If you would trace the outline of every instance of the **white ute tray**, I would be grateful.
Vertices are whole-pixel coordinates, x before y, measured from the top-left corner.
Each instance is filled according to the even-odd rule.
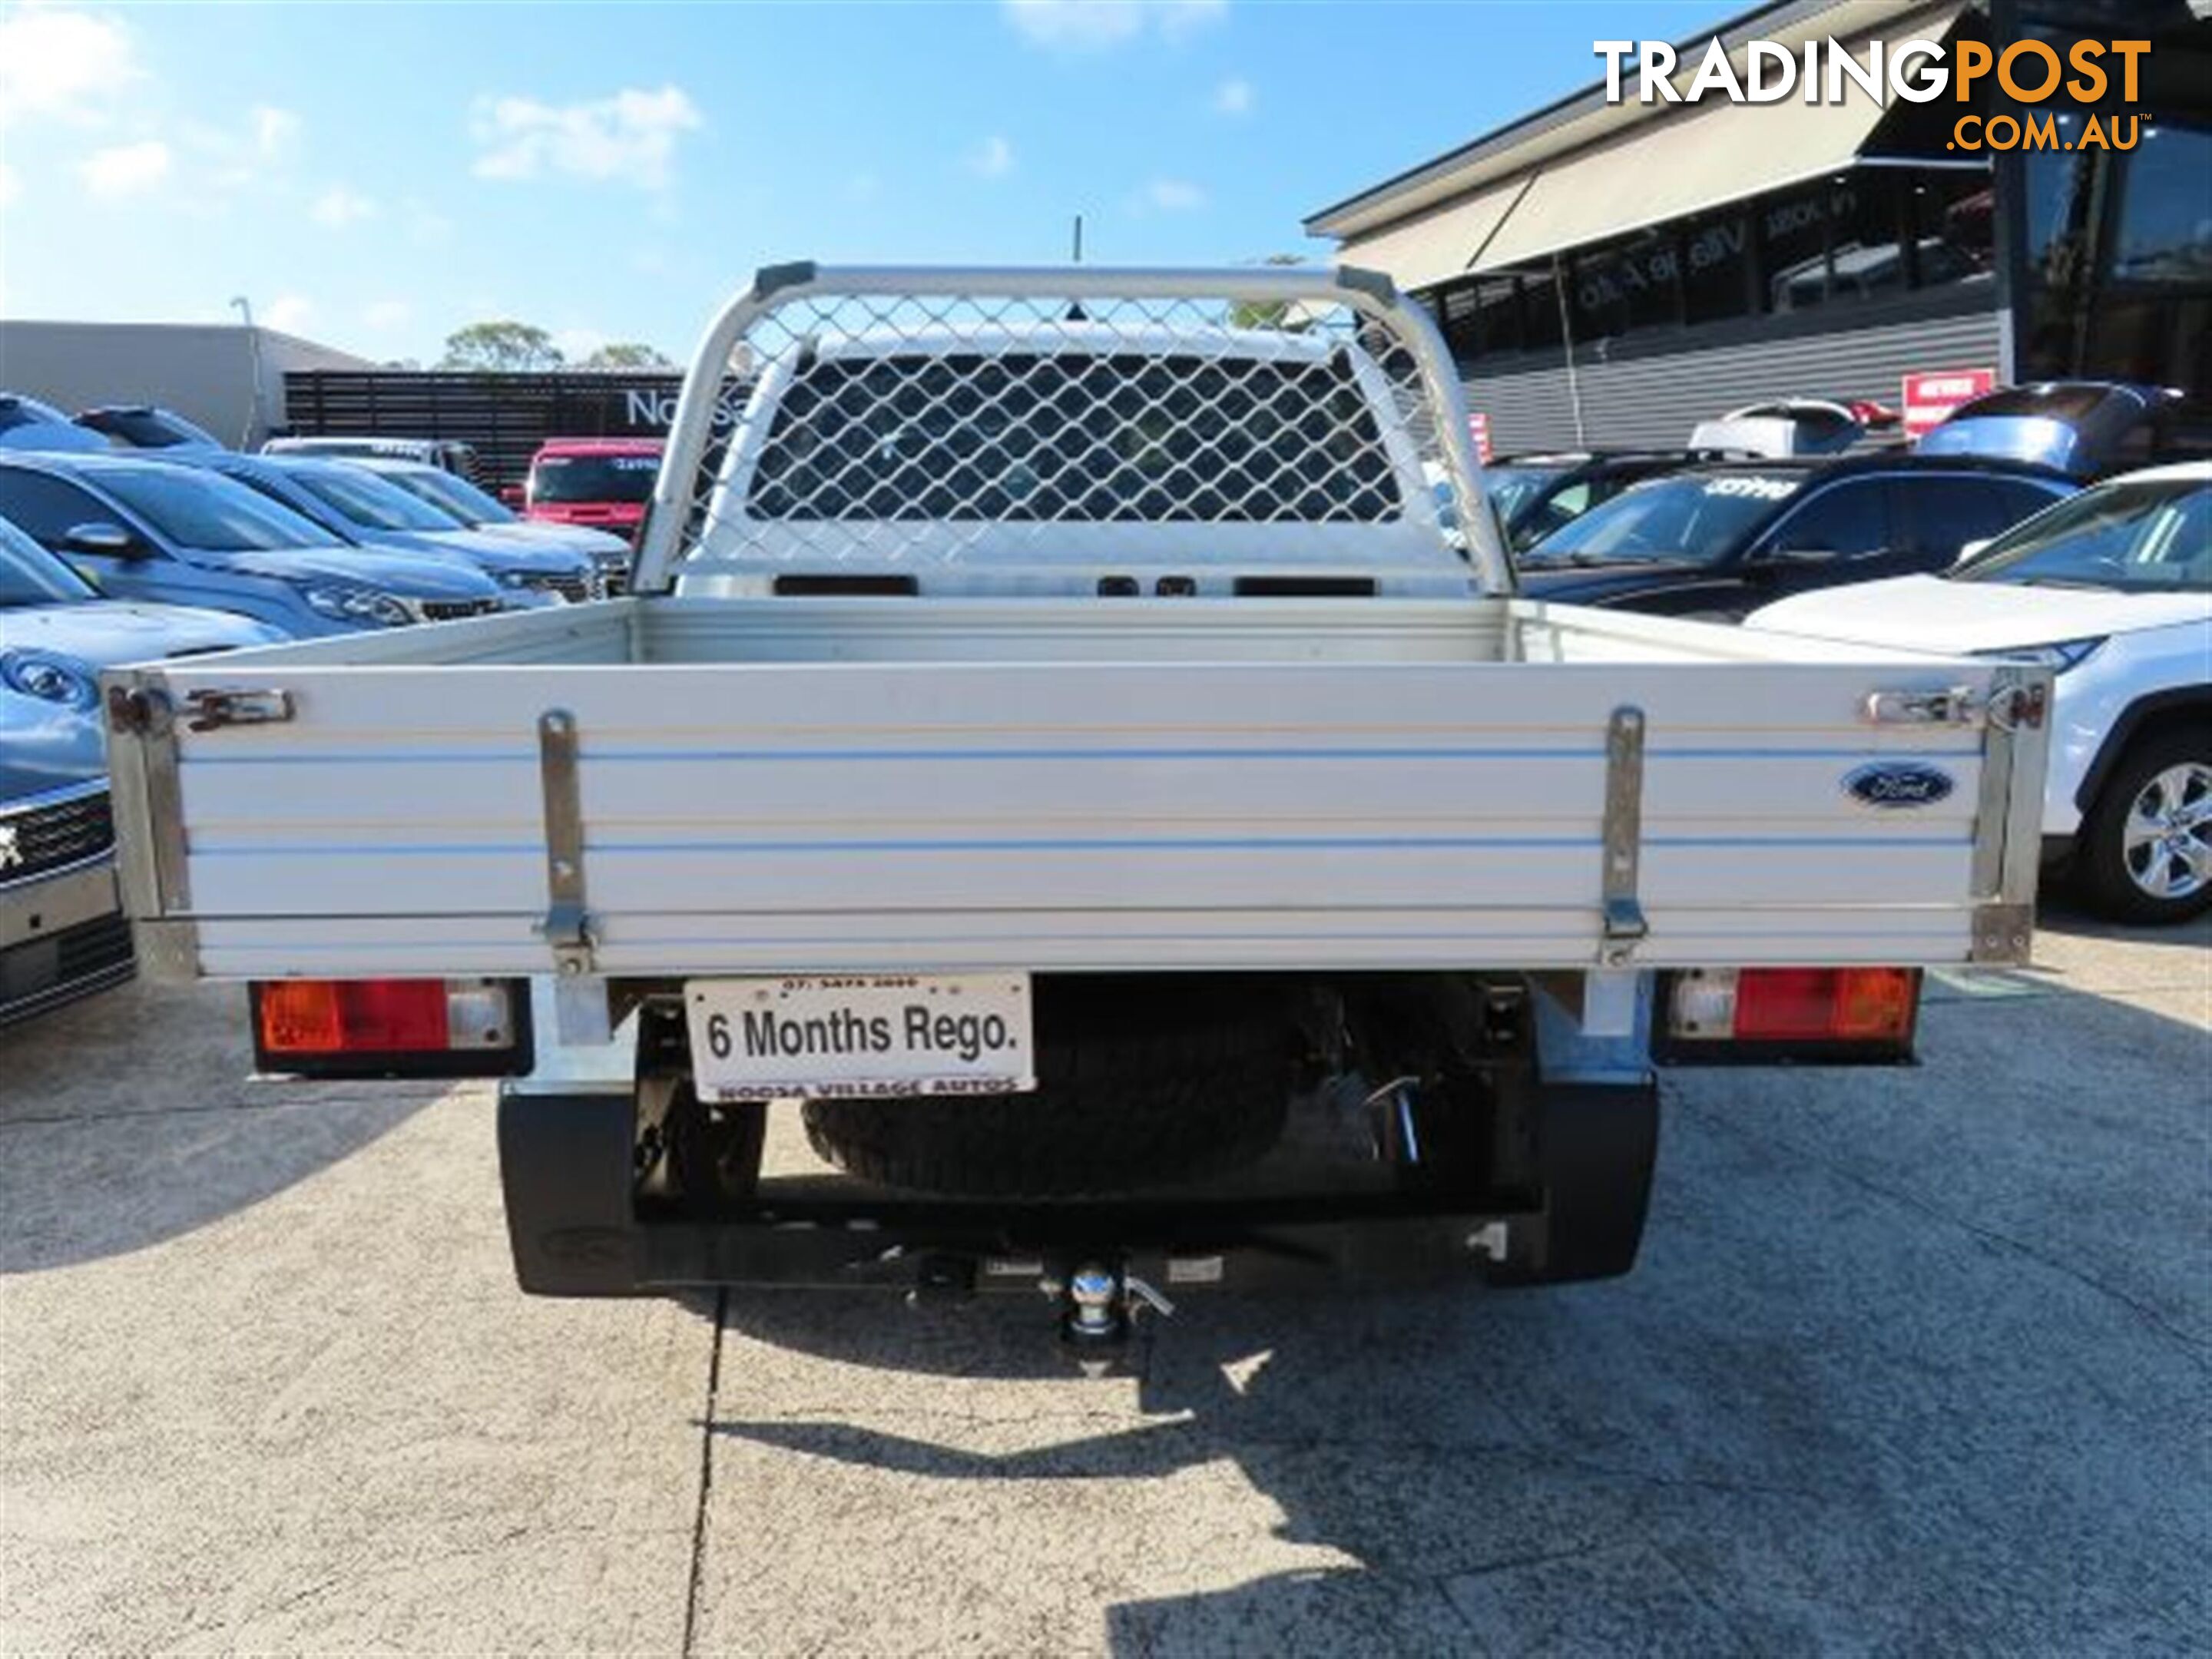
[[[2025,953],[2045,735],[2030,718],[2045,671],[1986,661],[1949,661],[1505,599],[969,600],[636,598],[162,664],[108,676],[125,879],[151,972],[218,977],[547,973],[564,939],[574,971],[637,975],[1033,969],[1657,966],[2019,960]],[[1850,782],[1867,766],[1922,768],[1942,780],[1911,805],[1868,800]],[[574,726],[574,777],[550,775],[540,722],[556,712]],[[1625,710],[1642,754],[1619,749]]]

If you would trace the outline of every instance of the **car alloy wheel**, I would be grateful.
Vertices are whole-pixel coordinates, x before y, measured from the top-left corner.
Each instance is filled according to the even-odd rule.
[[[2123,831],[2123,860],[2130,880],[2149,898],[2167,902],[2192,898],[2212,882],[2212,765],[2187,760],[2153,773],[2130,802]]]

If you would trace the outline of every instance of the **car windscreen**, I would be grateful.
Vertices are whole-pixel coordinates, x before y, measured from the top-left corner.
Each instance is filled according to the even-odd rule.
[[[11,523],[0,519],[0,608],[78,602],[100,597],[95,590],[64,562]]]
[[[145,410],[94,411],[82,423],[139,448],[156,448],[187,444],[221,447],[220,440],[181,416]]]
[[[0,431],[30,425],[70,425],[69,418],[58,409],[31,398],[12,395],[0,398]]]
[[[461,527],[450,514],[371,474],[338,465],[289,470],[286,475],[307,493],[356,528],[395,532],[449,532]]]
[[[1565,472],[1565,468],[1517,465],[1487,466],[1483,472],[1483,483],[1500,519],[1510,523],[1522,508]]]
[[[1052,522],[1376,522],[1401,516],[1399,486],[1370,406],[1340,353],[1326,358],[1012,351],[822,358],[804,368],[781,400],[751,482],[745,514],[756,520]]]
[[[380,471],[374,475],[390,484],[456,516],[463,524],[473,526],[520,522],[517,516],[497,499],[465,479],[441,471],[426,470],[419,471],[393,472]]]
[[[1737,549],[1746,536],[1803,486],[1805,474],[1778,471],[1760,473],[1682,474],[1639,483],[1559,526],[1522,556],[1527,564],[1717,561]]]
[[[1948,574],[1952,580],[2145,592],[2212,592],[2212,483],[2197,477],[2115,482],[2084,491],[2014,527]]]
[[[2076,421],[2091,413],[2112,393],[2109,387],[2090,385],[2006,387],[1972,400],[1954,410],[1948,419],[1957,420],[1998,417],[2027,417]]]
[[[97,483],[166,539],[179,545],[216,551],[264,551],[331,545],[332,536],[307,520],[234,480],[213,473],[150,464],[143,468],[102,470]]]
[[[533,501],[550,503],[642,503],[650,498],[660,461],[658,454],[589,454],[540,456],[532,465],[529,492]]]

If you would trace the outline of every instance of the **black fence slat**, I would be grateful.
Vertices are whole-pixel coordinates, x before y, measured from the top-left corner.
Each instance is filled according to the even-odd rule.
[[[313,370],[285,374],[286,435],[368,436],[456,440],[475,447],[481,481],[494,488],[521,482],[538,445],[554,437],[662,437],[682,380],[677,372],[574,373],[509,374],[453,371]]]

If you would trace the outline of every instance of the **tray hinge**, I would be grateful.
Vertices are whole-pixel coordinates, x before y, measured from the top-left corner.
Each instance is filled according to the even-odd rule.
[[[1613,710],[1608,723],[1602,840],[1603,865],[1601,887],[1603,928],[1599,957],[1605,965],[1617,967],[1631,962],[1636,945],[1650,931],[1638,896],[1645,720],[1642,709],[1625,705]]]
[[[558,973],[567,977],[590,974],[595,967],[594,943],[586,908],[583,860],[584,833],[577,763],[578,744],[574,716],[566,709],[554,709],[540,715],[538,726],[549,906],[538,928],[550,945]]]

